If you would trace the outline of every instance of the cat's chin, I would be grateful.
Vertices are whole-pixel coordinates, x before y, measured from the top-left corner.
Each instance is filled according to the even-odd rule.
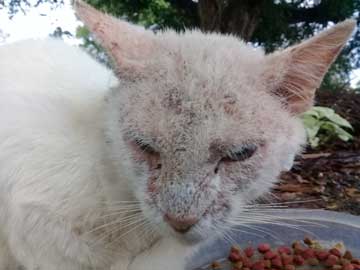
[[[172,235],[181,243],[185,245],[196,245],[204,241],[208,238],[204,235],[197,232],[191,231],[190,231],[185,234],[173,233]]]

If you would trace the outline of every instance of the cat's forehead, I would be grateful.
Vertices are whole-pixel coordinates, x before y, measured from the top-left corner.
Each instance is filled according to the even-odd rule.
[[[127,107],[129,124],[138,128],[142,134],[149,134],[153,137],[162,137],[175,144],[177,139],[183,141],[200,141],[207,144],[220,139],[231,140],[236,136],[239,140],[246,140],[251,137],[257,138],[271,128],[272,120],[267,118],[280,108],[278,102],[266,92],[260,78],[262,70],[261,63],[264,57],[263,53],[247,46],[234,37],[217,37],[216,35],[208,36],[196,32],[192,32],[186,35],[181,36],[170,33],[159,35],[159,41],[164,49],[155,52],[147,67],[148,75],[141,80],[134,82],[128,93],[130,97],[124,106]],[[137,110],[133,108],[142,108]]]
[[[231,36],[217,35],[215,34],[209,35],[196,31],[189,31],[181,35],[168,31],[156,36],[156,42],[154,54],[155,63],[161,68],[168,70],[168,72],[175,72],[179,75],[187,75],[192,79],[204,79],[209,81],[210,77],[217,80],[225,80],[233,75],[237,75],[239,80],[246,80],[246,77],[254,77],[262,71],[261,63],[264,59],[264,51],[260,48],[256,49],[252,46],[246,44],[238,38]]]

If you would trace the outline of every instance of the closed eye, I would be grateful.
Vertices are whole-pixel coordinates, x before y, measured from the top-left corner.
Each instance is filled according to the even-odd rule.
[[[157,151],[151,146],[143,141],[142,141],[138,139],[137,138],[134,142],[141,151],[148,154],[157,154]]]
[[[221,161],[228,162],[237,162],[246,160],[252,157],[255,153],[257,149],[257,146],[254,144],[249,144],[241,147],[239,150],[231,151],[227,156],[223,157]]]

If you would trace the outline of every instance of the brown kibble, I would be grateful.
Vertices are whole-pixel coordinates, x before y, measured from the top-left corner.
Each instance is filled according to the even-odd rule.
[[[315,254],[317,258],[321,261],[324,261],[328,258],[329,254],[327,251],[316,251]]]
[[[264,264],[265,268],[269,269],[270,267],[271,269],[271,261],[269,260],[264,260]]]
[[[319,260],[313,257],[311,259],[310,257],[307,261],[308,264],[312,266],[316,266],[319,265]]]
[[[244,270],[249,270],[251,269],[246,267],[244,268],[242,269]]]
[[[253,270],[264,270],[265,268],[264,261],[260,260],[262,261],[258,261],[253,264],[251,268]]]
[[[303,241],[306,245],[311,246],[313,244],[313,240],[309,239],[311,238],[306,237]]]
[[[282,261],[280,257],[276,257],[271,260],[271,265],[276,268],[281,268],[283,265]]]
[[[333,248],[329,250],[330,253],[340,258],[342,256],[340,250],[337,249],[337,248]]]
[[[302,244],[298,241],[294,241],[296,242],[293,242],[292,247],[294,249],[298,249],[296,248],[301,249],[303,248]]]
[[[351,262],[353,264],[355,264],[360,265],[360,259],[352,259]]]
[[[221,269],[221,264],[219,262],[215,261],[211,264],[211,269]]]
[[[231,252],[228,258],[228,260],[232,262],[236,262],[241,261],[242,258],[239,253],[235,252]]]
[[[350,260],[354,259],[353,258],[353,256],[351,252],[347,250],[346,250],[343,256],[343,258]]]
[[[233,269],[235,270],[239,270],[243,268],[243,262],[239,261],[234,264],[233,265]]]
[[[248,247],[244,249],[244,252],[247,257],[251,258],[254,254],[255,251],[254,250],[252,247]]]
[[[282,262],[284,265],[288,265],[293,264],[293,256],[284,254],[281,255],[282,261]]]
[[[248,258],[247,257],[243,257],[242,259],[243,265],[245,268],[251,268],[252,264],[251,260]]]
[[[270,250],[268,251],[264,254],[264,258],[267,259],[272,259],[278,255],[274,252]]]
[[[294,254],[298,255],[302,255],[305,250],[304,248],[300,247],[295,247],[294,250]]]
[[[282,247],[278,247],[278,249],[277,249],[280,254],[286,254],[290,255],[291,253],[291,249],[289,247],[285,246],[280,246]]]
[[[350,260],[344,258],[340,258],[339,260],[339,264],[344,265],[350,264],[351,263]]]
[[[303,257],[299,255],[295,255],[293,259],[294,263],[294,264],[299,266],[304,265],[305,261]]]
[[[301,253],[303,254],[301,254],[304,259],[315,258],[315,251],[313,249],[309,248],[307,249],[306,249]]]
[[[330,268],[333,270],[341,270],[342,268],[342,266],[337,264],[335,265],[334,265]]]
[[[324,263],[326,266],[331,267],[335,265],[336,263],[337,265],[338,259],[339,261],[338,257],[332,254],[330,254]]]
[[[240,247],[233,245],[230,250],[230,253],[236,253],[240,254],[241,249],[240,248]]]
[[[270,250],[270,245],[267,243],[262,243],[258,245],[258,251],[262,253],[264,253]]]
[[[348,265],[344,265],[342,268],[342,270],[354,270],[354,266],[351,264],[346,264]]]
[[[284,269],[287,270],[295,270],[296,269],[294,265],[285,265]]]

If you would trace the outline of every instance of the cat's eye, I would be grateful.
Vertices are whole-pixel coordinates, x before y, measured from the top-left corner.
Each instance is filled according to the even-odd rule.
[[[229,162],[243,161],[252,157],[256,151],[257,150],[257,146],[253,144],[250,144],[242,146],[239,150],[238,150],[230,152],[227,156],[222,159],[222,161],[231,161]]]
[[[157,152],[153,147],[146,143],[140,140],[135,140],[135,143],[139,149],[140,150],[145,153],[150,154],[157,154]]]

